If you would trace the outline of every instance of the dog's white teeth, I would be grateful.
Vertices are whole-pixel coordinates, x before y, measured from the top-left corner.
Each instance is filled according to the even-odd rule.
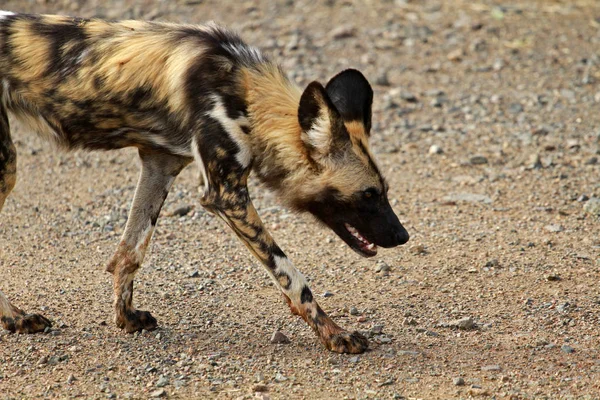
[[[346,227],[349,232],[353,235],[355,236],[358,235],[358,231],[355,229],[357,228],[355,228],[350,225],[346,224]]]
[[[367,249],[372,250],[375,246],[375,244],[374,243],[370,243],[367,247]]]

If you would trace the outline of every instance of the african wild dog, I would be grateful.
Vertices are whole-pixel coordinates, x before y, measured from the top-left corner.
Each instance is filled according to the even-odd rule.
[[[16,153],[9,130],[8,112],[35,129],[44,138],[68,149],[110,150],[131,146],[138,147],[142,170],[122,240],[106,269],[114,276],[115,322],[128,333],[158,326],[150,313],[132,308],[133,278],[143,259],[168,190],[179,172],[194,159],[202,172],[205,188],[201,201],[203,206],[223,219],[264,266],[282,292],[292,312],[302,317],[328,349],[337,352],[360,353],[369,346],[362,334],[347,332],[334,323],[317,304],[302,274],[297,271],[263,225],[249,197],[246,181],[251,170],[293,210],[309,211],[363,257],[376,255],[376,246],[391,247],[405,243],[409,236],[390,207],[387,197],[388,188],[369,150],[373,91],[361,72],[347,69],[331,79],[325,87],[313,81],[303,92],[288,80],[279,67],[233,33],[215,25],[198,26],[136,21],[108,22],[101,20],[0,12],[0,209],[16,181]],[[0,291],[0,317],[5,329],[26,333],[42,331],[51,323],[38,314],[27,314],[12,305]]]

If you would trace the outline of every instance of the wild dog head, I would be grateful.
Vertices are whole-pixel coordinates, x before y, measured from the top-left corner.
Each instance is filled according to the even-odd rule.
[[[377,252],[377,246],[388,248],[407,243],[409,236],[388,202],[388,185],[379,170],[370,151],[368,142],[371,126],[373,91],[367,80],[359,71],[350,69],[340,73],[330,80],[325,87],[317,82],[310,83],[301,96],[298,112],[298,117],[301,128],[301,140],[313,165],[312,174],[301,190],[303,194],[295,202],[298,209],[309,212],[330,228],[355,251],[366,257],[374,256]]]

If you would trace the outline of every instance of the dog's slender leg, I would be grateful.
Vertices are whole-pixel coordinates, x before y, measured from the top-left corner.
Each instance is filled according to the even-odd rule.
[[[16,149],[11,139],[9,123],[6,110],[0,101],[0,212],[2,209],[5,201],[9,194],[16,184]],[[51,326],[51,322],[39,314],[28,314],[11,304],[3,293],[0,290],[0,320],[3,327],[11,332],[26,333],[33,333],[42,331]],[[2,92],[0,88],[0,99],[2,96]]]
[[[363,353],[368,347],[368,342],[366,338],[357,332],[351,333],[343,329],[333,322],[319,306],[313,296],[303,275],[295,269],[292,263],[275,242],[262,223],[250,199],[246,185],[235,187],[230,186],[226,189],[222,186],[217,188],[212,186],[202,199],[203,206],[219,215],[233,230],[236,234],[249,249],[263,264],[269,274],[281,290],[292,312],[302,317],[315,332],[321,341],[329,350],[340,353]]]
[[[157,326],[156,319],[148,312],[134,309],[132,303],[134,275],[143,261],[145,253],[152,236],[161,208],[173,181],[179,173],[191,160],[177,156],[139,151],[142,162],[142,170],[125,230],[118,248],[107,267],[107,271],[112,273],[114,281],[114,291],[115,321],[118,327],[130,333],[144,329],[149,330],[153,329]]]

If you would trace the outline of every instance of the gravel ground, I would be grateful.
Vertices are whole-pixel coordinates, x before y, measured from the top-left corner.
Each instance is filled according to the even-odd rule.
[[[0,0],[0,8],[22,11],[195,22],[215,19],[241,31],[245,38],[279,60],[301,86],[351,66],[361,69],[375,85],[373,148],[389,180],[391,202],[412,237],[406,246],[381,252],[376,259],[362,259],[308,217],[289,213],[272,195],[251,182],[257,208],[278,241],[311,282],[321,304],[343,326],[365,332],[371,339],[371,351],[357,357],[326,352],[303,322],[291,314],[261,268],[223,223],[201,209],[194,168],[185,169],[168,197],[147,260],[136,281],[136,304],[153,312],[161,327],[154,332],[124,335],[112,324],[111,277],[103,270],[122,233],[139,169],[136,153],[130,150],[110,153],[58,153],[16,125],[15,136],[19,154],[19,182],[0,216],[0,287],[13,300],[28,311],[39,311],[55,322],[51,333],[27,336],[0,332],[0,398],[134,398],[303,399],[504,398],[600,398],[600,52],[600,4],[593,0],[487,1],[483,0],[309,1],[64,1]],[[269,340],[274,331],[282,331],[292,343],[274,345]]]

